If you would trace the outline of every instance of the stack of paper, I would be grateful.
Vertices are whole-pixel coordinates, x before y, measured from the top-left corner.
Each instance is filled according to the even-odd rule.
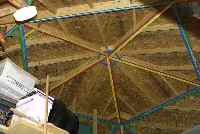
[[[34,91],[34,87],[38,80],[34,77],[20,68],[14,63],[9,59],[8,58],[0,62],[0,99],[7,100],[5,101],[11,102],[16,104],[17,101],[21,98]]]
[[[32,120],[34,120],[36,122],[40,123],[44,123],[45,121],[45,106],[46,102],[45,95],[44,93],[37,89],[36,88],[37,92],[37,93],[31,96],[26,98],[19,101],[16,106],[16,110],[22,113],[28,117]],[[48,114],[49,114],[51,109],[52,109],[54,99],[53,98],[49,96],[48,101]]]

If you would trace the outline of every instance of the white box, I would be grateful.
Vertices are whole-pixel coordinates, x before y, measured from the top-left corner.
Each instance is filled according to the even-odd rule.
[[[21,97],[25,96],[33,91],[34,91],[34,85],[38,83],[38,79],[33,76],[19,67],[8,58],[6,58],[6,59],[0,62],[0,94],[1,94],[9,98],[11,98],[15,100],[19,100]]]

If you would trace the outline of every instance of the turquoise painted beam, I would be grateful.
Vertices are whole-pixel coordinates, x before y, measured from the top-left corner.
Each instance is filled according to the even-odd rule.
[[[108,133],[109,134],[116,134],[118,130],[120,130],[119,126],[113,125],[111,129]]]
[[[28,5],[32,5],[33,1],[34,0],[26,0],[26,2]]]
[[[135,129],[133,128],[130,129],[130,134],[137,134]]]
[[[10,37],[14,35],[14,33],[16,33],[18,29],[18,27],[19,26],[15,25],[9,29],[5,34],[6,37]]]
[[[158,112],[163,109],[171,105],[176,103],[176,102],[180,101],[185,98],[189,96],[191,96],[196,95],[200,93],[200,89],[196,87],[193,88],[185,91],[184,92],[177,96],[173,97],[162,103],[143,112],[139,113],[135,116],[131,117],[129,120],[125,121],[120,124],[118,122],[107,120],[102,119],[98,118],[98,124],[107,125],[107,126],[111,125],[115,125],[113,126],[120,128],[121,124],[122,125],[127,129],[131,127],[131,124],[135,124],[139,121],[141,121],[150,116],[154,113]],[[77,113],[77,116],[82,120],[88,121],[92,121],[93,119],[93,117],[88,115],[84,115],[79,113]]]
[[[28,72],[28,54],[26,44],[25,32],[24,25],[23,24],[19,24],[18,26],[19,40],[20,45],[21,57],[21,61],[23,65],[23,69]]]
[[[92,126],[88,125],[80,124],[79,130],[78,134],[92,134]]]
[[[172,1],[170,0],[166,0],[162,2],[153,2],[143,5],[134,5],[126,7],[118,8],[103,9],[95,11],[89,12],[88,11],[75,14],[64,16],[54,16],[40,19],[30,20],[29,23],[42,23],[50,21],[61,20],[70,19],[72,18],[85,16],[94,15],[109,13],[118,12],[126,12],[130,10],[137,9],[142,9],[147,8],[158,7],[167,5]]]
[[[135,116],[134,116],[127,121],[126,120],[125,125],[132,124],[134,124],[138,122],[139,121],[144,120],[144,118],[146,118],[150,116],[154,113],[158,112],[163,109],[173,104],[174,104],[179,101],[189,96],[194,96],[192,95],[198,94],[200,93],[200,89],[196,87],[193,88],[189,90],[187,90],[179,95],[171,98],[164,102],[143,112],[139,113]]]
[[[188,32],[185,27],[178,12],[177,7],[176,5],[174,8],[174,12],[176,19],[178,27],[179,27],[180,35],[183,41],[189,57],[192,63],[193,67],[194,70],[198,80],[200,80],[200,71],[198,62],[193,52],[191,42],[189,38],[189,36]]]
[[[118,122],[107,120],[99,118],[97,118],[97,123],[103,125],[109,126],[114,125],[116,126],[119,125]],[[82,113],[76,113],[76,114],[79,118],[80,120],[87,121],[93,121],[93,116],[81,114]]]
[[[12,35],[17,32],[18,26],[19,25],[15,25],[9,29],[6,33],[6,35],[5,33],[6,37],[14,36]],[[26,0],[27,5],[32,5],[33,1],[34,0]]]

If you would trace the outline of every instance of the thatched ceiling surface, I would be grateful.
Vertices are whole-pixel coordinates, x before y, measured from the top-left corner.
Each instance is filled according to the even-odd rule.
[[[54,96],[60,98],[74,111],[86,114],[92,115],[94,109],[98,109],[98,116],[104,118],[112,120],[116,119],[116,110],[114,104],[110,81],[107,61],[105,59],[100,62],[97,61],[108,54],[106,47],[114,48],[122,44],[141,26],[154,15],[156,11],[163,9],[163,7],[152,8],[116,13],[104,14],[80,17],[66,20],[53,21],[39,24],[31,24],[25,28],[27,33],[31,32],[31,35],[27,37],[28,59],[29,60],[30,72],[41,80],[41,84],[44,88],[45,82],[46,74],[50,74],[50,87],[56,87],[52,94]],[[126,47],[112,57],[125,58],[140,65],[165,72],[170,75],[174,75],[190,81],[197,82],[196,77],[179,32],[171,9],[155,21],[134,39],[130,41]],[[176,80],[168,78],[117,62],[111,61],[112,76],[113,78],[119,109],[122,114],[122,120],[128,119],[128,117],[135,115],[172,97],[193,86]],[[194,98],[190,98],[175,105],[175,112],[168,109],[164,110],[148,119],[137,126],[137,129],[142,133],[154,134],[162,132],[162,134],[176,134],[191,126],[200,120],[190,115],[195,114],[199,114],[199,102],[194,100]],[[91,8],[91,2],[93,5],[101,3],[93,1],[90,2],[74,0],[35,0],[33,5],[36,5],[39,11],[37,18],[42,18],[61,15],[69,15],[68,9],[78,8],[76,6],[86,6]],[[199,63],[200,55],[198,21],[184,13],[185,17],[186,25],[189,30],[189,34],[193,50]],[[6,52],[0,52],[3,57],[10,57],[16,64],[21,65],[20,56],[20,51],[17,33],[12,37],[6,38],[6,42],[5,46]],[[6,23],[15,23],[11,13],[6,16],[0,17],[0,27],[9,27],[14,26]],[[13,6],[7,2],[4,2],[0,5],[0,9]],[[141,3],[145,4],[154,1],[150,0],[142,0]],[[181,108],[192,109],[197,111],[185,111]],[[111,2],[106,0],[101,2]],[[143,124],[153,124],[148,126]],[[188,120],[183,119],[187,116]]]

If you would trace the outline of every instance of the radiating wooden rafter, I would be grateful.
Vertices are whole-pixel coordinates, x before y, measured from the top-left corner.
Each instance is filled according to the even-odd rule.
[[[92,45],[88,45],[89,42],[84,41],[79,38],[73,37],[75,36],[70,36],[70,38],[67,38],[55,35],[56,34],[52,34],[55,32],[51,31],[53,32],[51,33],[41,28],[38,28],[34,26],[29,24],[26,24],[24,25],[30,28],[34,29],[42,33],[48,34],[48,35],[59,39],[64,41],[73,43],[73,45],[77,46],[90,51],[98,53],[102,53],[102,52],[93,48],[89,47],[90,46]]]
[[[141,65],[148,66],[151,68],[158,69],[164,71],[184,71],[182,70],[192,71],[192,69],[193,69],[191,64],[181,65],[158,65],[151,63],[147,61],[145,61],[131,57],[127,56],[123,56],[123,58],[127,59],[128,61],[132,61]]]
[[[107,64],[109,75],[110,81],[112,92],[114,103],[115,108],[117,115],[118,123],[121,124],[121,117],[120,113],[119,104],[117,96],[115,87],[113,78],[113,74],[111,64],[109,57],[107,57]],[[121,134],[124,134],[123,126],[121,126],[120,129]]]
[[[183,47],[179,47],[173,46],[175,47],[165,48],[164,47],[162,48],[144,49],[140,49],[132,51],[128,50],[124,50],[123,52],[130,56],[131,55],[146,55],[161,54],[167,54],[176,52],[179,53],[186,53],[186,49]],[[200,51],[200,47],[196,46],[193,46],[193,51],[199,53]]]
[[[158,18],[166,11],[174,4],[176,3],[176,1],[172,1],[171,3],[167,5],[164,9],[159,12],[155,11],[154,10],[153,15],[150,16],[150,15],[147,16],[142,20],[141,25],[139,28],[137,28],[135,32],[132,32],[132,30],[129,32],[123,37],[122,38],[122,39],[117,42],[116,45],[113,46],[116,46],[115,50],[113,52],[110,56],[113,56],[114,55],[128,45],[128,43],[132,40],[139,34],[149,25],[153,22]],[[125,38],[125,42],[124,40]]]
[[[61,81],[57,84],[51,88],[50,89],[50,93],[52,93],[56,88],[72,79],[80,74],[85,71],[94,66],[100,62],[104,60],[104,57],[102,57],[98,59],[91,62],[92,63],[87,63],[78,67],[79,68],[76,68],[70,72],[66,74],[68,76],[63,80]]]
[[[193,82],[184,78],[178,77],[180,76],[171,75],[162,71],[153,69],[139,64],[135,62],[127,60],[128,59],[122,59],[124,60],[120,59],[113,58],[111,59],[117,62],[125,64],[133,67],[136,68],[146,71],[156,74],[172,79],[188,84],[198,87],[200,87],[200,84]]]

